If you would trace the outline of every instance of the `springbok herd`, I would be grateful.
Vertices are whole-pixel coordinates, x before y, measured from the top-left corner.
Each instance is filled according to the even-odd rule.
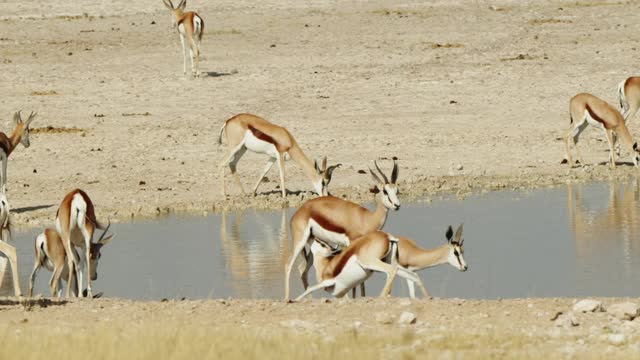
[[[267,155],[269,159],[253,189],[254,196],[264,178],[274,164],[278,166],[282,196],[286,197],[284,161],[292,159],[310,180],[314,190],[319,196],[307,201],[295,212],[290,221],[293,251],[285,267],[285,301],[290,299],[290,276],[296,260],[305,291],[295,299],[300,299],[321,288],[340,298],[351,290],[354,296],[358,286],[363,297],[365,293],[364,283],[374,270],[386,274],[386,282],[380,296],[389,295],[394,277],[398,275],[407,281],[410,295],[414,299],[416,283],[425,298],[429,294],[415,271],[446,263],[466,272],[461,224],[455,232],[450,225],[445,233],[446,243],[434,249],[422,249],[409,239],[381,231],[390,209],[397,211],[400,207],[397,182],[399,173],[397,158],[393,157],[393,167],[389,178],[374,160],[375,170],[368,168],[374,184],[370,191],[375,194],[376,208],[371,211],[357,204],[329,195],[328,188],[334,171],[340,164],[328,166],[326,156],[320,164],[308,158],[288,130],[252,114],[239,114],[225,121],[220,130],[218,142],[226,138],[230,150],[219,166],[222,196],[226,196],[224,175],[227,165],[244,195],[245,191],[236,170],[237,163],[247,150]],[[102,247],[114,237],[108,234],[109,224],[105,226],[97,220],[92,201],[84,191],[76,189],[65,195],[56,213],[55,230],[48,228],[36,237],[34,269],[30,277],[29,296],[32,296],[35,276],[42,265],[53,273],[49,283],[51,296],[62,296],[62,278],[67,281],[66,296],[93,297],[91,283],[97,279],[97,269]],[[565,137],[565,156],[563,162],[574,166],[568,140],[573,139],[579,163],[584,164],[577,145],[580,134],[590,124],[603,130],[610,148],[609,163],[614,169],[617,137],[631,151],[633,163],[638,166],[640,151],[626,126],[626,121],[635,114],[640,106],[640,77],[631,77],[618,84],[619,110],[591,94],[579,94],[570,99],[570,127]],[[9,204],[6,196],[7,168],[8,157],[20,142],[29,148],[29,126],[37,114],[31,113],[25,121],[19,111],[14,116],[15,128],[9,137],[0,131],[0,158],[2,162],[0,198],[0,250],[8,259],[11,266],[15,296],[21,296],[15,247],[9,245],[10,237]],[[171,0],[162,0],[172,14],[172,23],[179,33],[183,54],[183,71],[186,75],[186,42],[189,48],[193,76],[198,76],[198,60],[204,27],[204,20],[194,12],[184,12],[186,0],[174,6]],[[309,286],[308,273],[313,265],[317,285]],[[92,242],[95,229],[103,230],[97,242]],[[86,288],[81,292],[84,276],[86,276]]]

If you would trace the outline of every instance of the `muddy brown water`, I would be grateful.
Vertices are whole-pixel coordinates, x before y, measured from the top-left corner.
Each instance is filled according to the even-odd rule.
[[[433,296],[489,299],[524,297],[640,296],[637,277],[640,272],[640,188],[637,179],[626,183],[576,184],[555,188],[521,192],[505,191],[469,196],[463,200],[444,198],[425,203],[404,203],[400,212],[391,212],[384,230],[414,239],[422,246],[429,248],[443,244],[446,225],[464,222],[465,256],[470,271],[462,273],[447,264],[418,273]],[[107,296],[137,299],[186,298],[282,298],[283,292],[284,264],[290,252],[290,241],[287,236],[288,221],[294,210],[284,211],[249,211],[202,217],[169,217],[153,220],[111,225],[116,237],[104,250],[94,288]],[[15,233],[14,242],[18,249],[20,278],[23,292],[28,291],[28,278],[33,266],[33,240],[38,230]],[[35,292],[48,296],[49,272],[43,269],[38,275]],[[372,276],[367,285],[368,295],[377,295],[383,284],[383,275]],[[399,278],[392,289],[395,296],[408,296],[406,284]],[[293,277],[293,295],[302,292],[300,281]],[[2,293],[10,294],[9,281],[6,275]]]

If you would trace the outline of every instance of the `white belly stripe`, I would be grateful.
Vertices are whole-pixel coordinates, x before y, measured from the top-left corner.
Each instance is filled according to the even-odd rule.
[[[325,229],[321,226],[314,220],[310,217],[309,222],[310,226],[312,235],[321,240],[331,245],[345,247],[349,245],[350,243],[349,239],[346,234],[334,232]]]
[[[250,130],[245,131],[244,146],[248,149],[254,152],[268,155],[272,157],[277,158],[278,156],[278,152],[275,145],[257,138],[252,134]]]

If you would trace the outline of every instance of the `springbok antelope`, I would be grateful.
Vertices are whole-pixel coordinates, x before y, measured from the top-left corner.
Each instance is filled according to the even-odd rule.
[[[374,231],[352,241],[348,247],[335,256],[331,256],[332,250],[315,241],[311,246],[311,251],[314,256],[314,267],[322,269],[317,285],[308,288],[295,300],[298,301],[309,294],[320,289],[328,289],[335,297],[342,297],[351,289],[365,281],[373,271],[383,272],[388,276],[380,297],[390,294],[392,282],[398,270],[397,261],[397,239],[391,235],[381,231]]]
[[[640,107],[640,77],[630,77],[622,81],[618,86],[618,95],[622,114],[625,121],[629,120],[629,118],[633,117]]]
[[[19,282],[17,256],[15,247],[9,244],[11,238],[10,207],[4,192],[0,192],[0,253],[4,254],[10,263],[12,274],[14,293],[16,297],[21,297],[21,291]]]
[[[327,195],[333,171],[341,164],[326,167],[326,156],[321,169],[316,163],[311,161],[304,153],[287,129],[273,124],[262,118],[251,114],[239,114],[223,122],[217,143],[221,144],[223,133],[225,134],[230,150],[229,154],[221,163],[219,167],[222,186],[222,195],[226,196],[224,173],[225,167],[228,165],[243,195],[245,192],[236,170],[237,164],[247,149],[257,153],[265,154],[270,157],[253,190],[254,195],[265,176],[274,164],[277,163],[280,171],[280,184],[283,197],[286,197],[285,180],[285,170],[284,161],[290,158],[298,164],[306,175],[312,182],[315,192],[320,195]]]
[[[34,248],[35,256],[34,267],[30,276],[29,291],[29,298],[33,293],[33,288],[36,276],[40,268],[44,266],[48,270],[53,272],[49,284],[51,295],[53,297],[60,297],[62,292],[62,279],[68,278],[69,272],[69,268],[66,261],[66,254],[62,239],[57,231],[47,228],[35,238]],[[90,248],[90,276],[91,280],[97,280],[98,276],[97,269],[101,255],[101,250],[103,246],[110,242],[114,235],[105,236],[110,225],[109,223],[96,243],[91,243]],[[74,245],[72,248],[75,259],[80,259]],[[71,271],[73,286],[77,288],[80,287],[75,283],[76,278]],[[79,294],[75,292],[76,297]]]
[[[21,111],[14,113],[13,119],[15,123],[15,127],[10,137],[0,131],[0,159],[2,162],[1,185],[0,191],[6,192],[7,174],[7,164],[9,155],[13,152],[20,142],[26,148],[30,147],[29,134],[29,127],[36,115],[36,113],[31,112],[27,120],[23,121],[21,117]]]
[[[565,157],[561,163],[568,163],[571,168],[573,163],[569,147],[569,139],[573,138],[575,148],[580,163],[584,164],[583,160],[577,145],[581,133],[589,124],[602,129],[609,145],[610,153],[609,159],[611,168],[615,168],[615,153],[614,149],[615,143],[614,133],[618,136],[623,144],[632,152],[634,165],[637,167],[640,159],[640,149],[638,149],[637,142],[634,142],[625,124],[623,116],[614,108],[606,102],[593,95],[585,93],[581,93],[573,97],[570,102],[570,117],[571,123],[567,134],[564,139],[565,141]]]
[[[80,289],[83,284],[82,271],[82,265],[86,262],[86,273],[91,275],[90,261],[93,236],[96,228],[104,230],[107,228],[96,219],[94,210],[94,206],[88,195],[82,189],[75,189],[68,193],[63,199],[57,212],[56,219],[56,230],[60,235],[64,247],[67,260],[67,265],[70,270],[67,279],[66,297],[69,298],[73,270],[77,280],[77,293],[80,293]],[[87,296],[92,299],[91,276],[87,276]],[[74,246],[80,247],[83,251],[77,260],[74,255]]]
[[[293,245],[293,251],[285,268],[285,300],[289,301],[289,286],[291,270],[296,259],[300,256],[302,260],[299,267],[304,288],[308,286],[307,274],[312,264],[311,254],[309,247],[316,239],[332,247],[348,247],[351,241],[372,231],[383,228],[389,209],[399,210],[400,203],[397,197],[398,189],[396,184],[399,172],[397,158],[393,157],[394,164],[390,181],[380,169],[376,161],[374,165],[384,181],[370,169],[370,173],[375,184],[371,191],[376,194],[376,211],[370,211],[360,205],[332,196],[325,196],[312,199],[303,204],[290,219],[290,226]],[[317,279],[322,277],[316,268]]]
[[[186,0],[182,0],[175,8],[170,0],[163,0],[164,5],[172,12],[172,26],[178,30],[182,47],[183,61],[183,72],[186,76],[186,53],[185,40],[188,42],[191,62],[192,76],[198,77],[198,65],[200,49],[200,44],[202,39],[204,28],[204,21],[198,14],[192,11],[184,12],[186,5]]]

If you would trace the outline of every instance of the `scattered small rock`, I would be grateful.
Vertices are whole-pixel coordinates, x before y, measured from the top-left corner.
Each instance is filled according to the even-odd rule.
[[[626,341],[626,336],[623,334],[609,334],[607,337],[608,340],[611,344],[616,345],[621,345],[625,343]]]
[[[146,181],[139,181],[139,185],[146,185]]]
[[[380,324],[384,324],[387,325],[393,323],[393,318],[390,314],[382,312],[380,312],[375,314],[375,321]]]
[[[406,312],[405,310],[400,316],[398,320],[398,323],[403,324],[415,324],[417,320],[417,319],[416,315],[410,312]]]
[[[616,318],[622,320],[632,320],[637,317],[640,311],[640,307],[636,304],[631,302],[625,302],[623,303],[619,303],[611,305],[607,310],[607,312]]]
[[[587,312],[600,312],[604,311],[602,304],[600,301],[589,299],[585,299],[576,303],[573,307],[573,311],[586,313]]]
[[[554,322],[556,326],[560,327],[567,328],[578,326],[579,326],[579,323],[575,316],[571,311],[570,313],[564,314],[559,315]]]
[[[458,164],[456,167],[456,169],[460,171],[463,170],[463,166],[462,164]]]

